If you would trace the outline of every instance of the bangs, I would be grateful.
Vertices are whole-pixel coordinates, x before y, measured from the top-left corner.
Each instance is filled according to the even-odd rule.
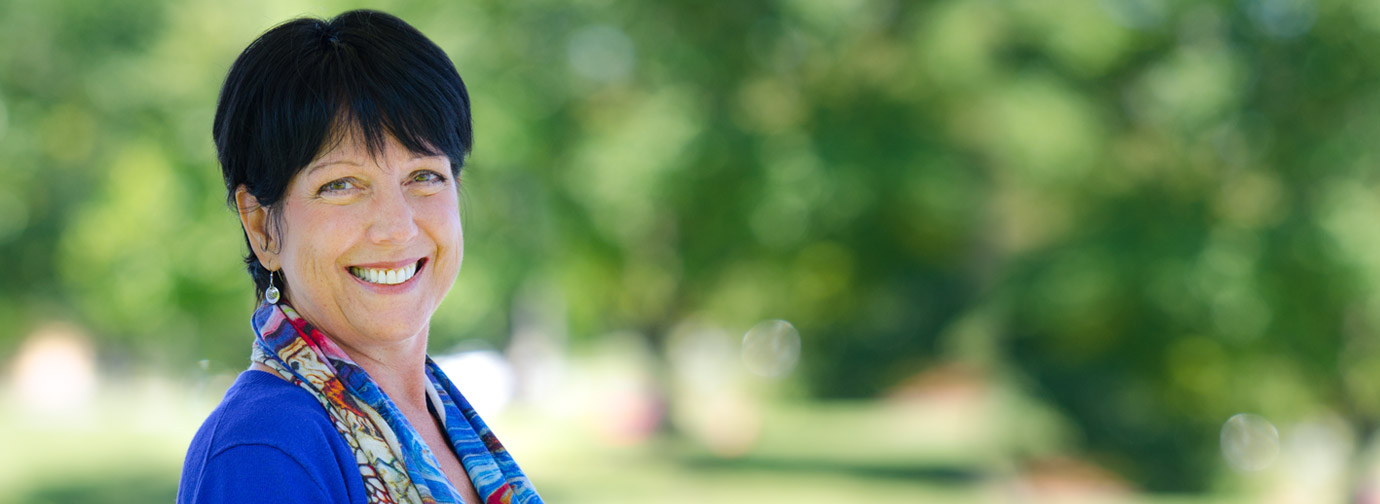
[[[454,66],[442,50],[410,26],[393,16],[373,11],[352,11],[329,20],[298,19],[273,28],[245,49],[227,75],[213,129],[227,183],[228,199],[233,199],[234,184],[247,184],[251,193],[281,193],[274,187],[253,187],[264,183],[283,187],[302,168],[352,134],[358,134],[371,155],[379,155],[390,136],[414,154],[448,156],[453,175],[458,175],[473,144],[468,93]]]
[[[445,76],[415,54],[389,51],[387,47],[378,47],[372,37],[359,37],[359,41],[350,41],[357,34],[348,33],[327,39],[327,45],[314,75],[304,79],[305,88],[325,90],[324,108],[332,113],[325,119],[326,131],[312,158],[332,149],[351,134],[359,134],[370,155],[378,155],[383,149],[388,134],[414,154],[445,155],[451,159],[453,174],[458,174],[473,141],[467,114],[468,98],[461,86],[445,86]],[[449,67],[449,60],[442,55],[440,59]],[[453,68],[446,68],[450,73],[457,74]]]

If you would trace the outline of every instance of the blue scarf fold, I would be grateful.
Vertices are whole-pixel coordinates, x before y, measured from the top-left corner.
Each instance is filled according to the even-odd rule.
[[[338,430],[354,452],[371,503],[463,503],[461,495],[442,472],[436,458],[415,429],[376,383],[325,334],[313,327],[285,303],[263,303],[255,312],[251,321],[256,335],[252,359],[274,369],[280,376],[312,393],[322,404]],[[440,418],[454,450],[484,504],[541,504],[542,500],[515,461],[443,371],[428,356],[425,366],[431,387],[428,391],[429,407],[443,413]]]

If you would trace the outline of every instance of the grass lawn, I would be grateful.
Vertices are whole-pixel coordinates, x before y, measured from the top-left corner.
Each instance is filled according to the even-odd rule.
[[[1001,470],[994,469],[992,446],[972,445],[982,434],[945,440],[913,433],[921,413],[880,402],[777,404],[762,409],[759,433],[752,448],[734,457],[719,457],[685,436],[658,435],[637,443],[612,443],[580,422],[555,419],[523,409],[511,409],[491,422],[550,503],[662,503],[747,502],[778,503],[831,502],[918,503],[1075,502],[1030,497],[1008,483]],[[188,388],[154,380],[110,390],[79,414],[31,415],[8,414],[0,418],[0,470],[0,504],[37,503],[131,503],[170,502],[174,499],[182,456],[192,434],[228,384],[224,377],[214,382]],[[1123,495],[1113,501],[1136,503],[1224,503],[1241,501],[1212,498]],[[16,405],[12,397],[0,396],[4,404]]]

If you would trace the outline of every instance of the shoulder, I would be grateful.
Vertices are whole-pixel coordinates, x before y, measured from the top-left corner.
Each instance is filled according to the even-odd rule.
[[[242,444],[262,444],[276,447],[290,453],[305,451],[310,452],[331,446],[338,440],[343,447],[344,442],[324,409],[314,396],[298,386],[265,372],[251,370],[243,372],[202,426],[194,440],[206,441],[213,453]]]
[[[330,502],[353,501],[340,491],[363,487],[351,450],[316,398],[296,385],[262,371],[244,371],[195,435],[188,450],[179,487],[178,502],[231,502],[243,499],[237,492],[252,491],[264,498],[264,485],[272,485],[277,498],[286,497],[280,493],[289,492],[301,500]],[[245,488],[244,481],[256,481],[255,488]]]

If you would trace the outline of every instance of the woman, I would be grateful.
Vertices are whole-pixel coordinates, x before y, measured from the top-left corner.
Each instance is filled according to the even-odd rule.
[[[231,67],[220,96],[212,131],[231,204],[237,209],[250,251],[245,259],[261,302],[251,318],[255,337],[250,370],[243,372],[195,436],[187,455],[178,494],[179,503],[244,502],[542,502],[529,481],[452,383],[426,355],[429,320],[458,275],[463,251],[458,192],[460,170],[472,143],[469,101],[463,82],[444,52],[412,27],[392,16],[374,11],[350,11],[330,20],[298,19],[271,29],[251,44]]]

